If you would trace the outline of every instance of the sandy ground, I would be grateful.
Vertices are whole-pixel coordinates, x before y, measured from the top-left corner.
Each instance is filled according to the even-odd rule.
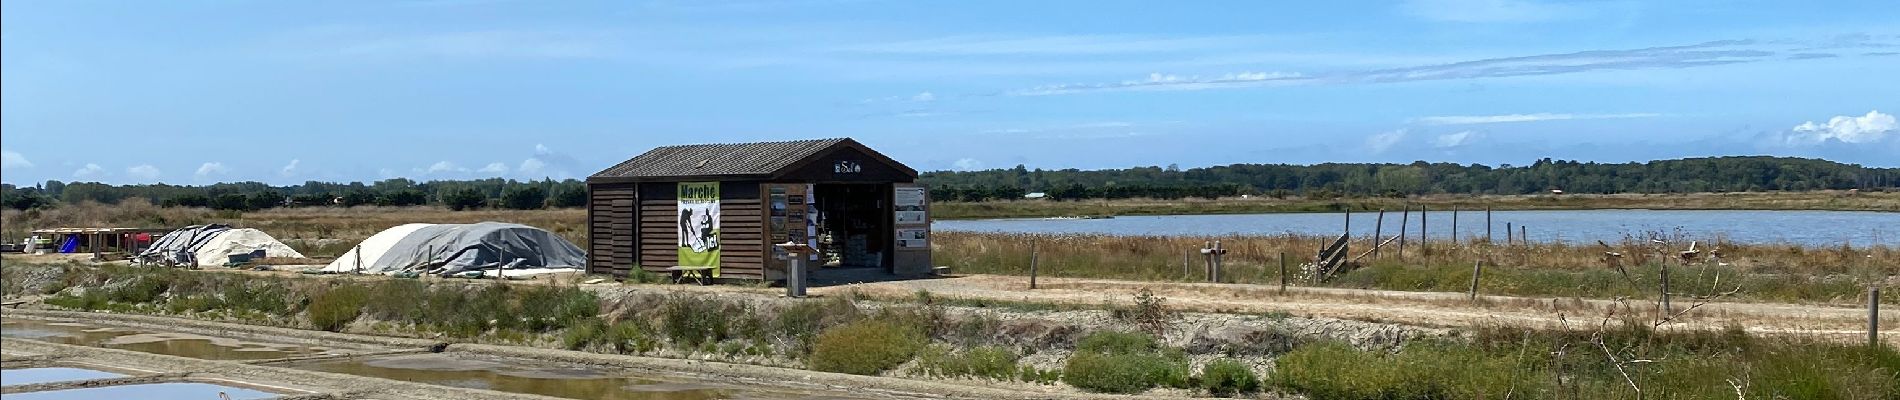
[[[1228,284],[1139,282],[1089,279],[1039,278],[1037,290],[1028,290],[1025,277],[986,275],[971,275],[951,278],[866,283],[815,288],[813,295],[840,295],[851,292],[885,298],[908,298],[925,289],[935,297],[1084,305],[1126,305],[1142,289],[1151,290],[1173,309],[1195,312],[1259,314],[1280,312],[1303,316],[1402,324],[1427,327],[1458,327],[1488,325],[1579,329],[1592,328],[1607,315],[1637,315],[1652,322],[1658,314],[1656,303],[1645,300],[1627,301],[1497,296],[1481,296],[1474,302],[1461,293],[1417,292],[1291,287],[1282,295],[1277,286]],[[1734,325],[1764,335],[1810,335],[1841,340],[1865,340],[1868,318],[1867,309],[1785,304],[1707,302],[1699,305],[1691,299],[1674,299],[1672,306],[1676,313],[1693,306],[1692,310],[1663,325],[1667,329],[1722,329]],[[1882,340],[1900,345],[1900,310],[1883,310],[1880,323]],[[776,292],[772,289],[715,286],[682,288],[688,290]]]

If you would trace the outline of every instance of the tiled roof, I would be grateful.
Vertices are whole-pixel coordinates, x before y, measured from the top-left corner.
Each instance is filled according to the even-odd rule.
[[[844,138],[770,142],[683,145],[659,147],[595,174],[591,178],[648,178],[727,175],[770,175],[839,144],[852,141]]]

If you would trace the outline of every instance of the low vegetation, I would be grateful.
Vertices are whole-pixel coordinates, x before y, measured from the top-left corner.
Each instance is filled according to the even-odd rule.
[[[1144,330],[1141,315],[1157,315],[1165,325],[1179,323],[1173,316],[1130,307],[1105,330],[1078,333],[1071,352],[1061,343],[1025,346],[998,335],[995,321],[972,317],[951,318],[941,309],[953,301],[922,293],[910,302],[860,304],[850,296],[788,301],[642,293],[605,302],[590,291],[564,286],[510,285],[487,282],[286,277],[122,267],[9,265],[0,271],[8,295],[53,293],[46,303],[62,307],[187,316],[306,328],[448,338],[461,341],[542,346],[611,353],[722,359],[850,373],[1063,384],[1090,392],[1247,396],[1262,392],[1317,399],[1432,399],[1455,398],[1596,399],[1680,398],[1684,399],[1777,398],[1900,399],[1900,351],[1783,337],[1761,339],[1738,328],[1704,332],[1663,331],[1647,320],[1574,321],[1570,330],[1528,330],[1498,327],[1471,328],[1457,337],[1415,340],[1396,349],[1366,349],[1321,338],[1297,341],[1267,357],[1209,354],[1196,374],[1186,350],[1170,346]],[[1032,354],[1067,354],[1053,370],[1024,361]],[[1135,302],[1163,309],[1162,298]],[[41,275],[30,288],[22,274]]]
[[[981,201],[937,201],[933,203],[933,219],[1036,218],[1043,217],[1283,213],[1397,210],[1407,206],[1426,206],[1433,210],[1449,209],[1455,206],[1470,210],[1489,208],[1496,210],[1664,209],[1706,210],[1825,210],[1900,211],[1900,189],[1888,189],[1882,192],[1795,192],[1635,194],[1495,195],[1468,195],[1446,194],[1395,197],[1345,194],[1320,191],[1300,196],[1284,195],[1274,196],[1162,199],[1148,198],[1092,199],[1071,201],[994,199]]]
[[[1481,240],[1458,243],[1436,240],[1423,247],[1412,241],[1401,255],[1396,245],[1387,245],[1378,256],[1365,255],[1355,269],[1324,282],[1311,282],[1300,267],[1332,238],[1288,235],[1209,238],[1204,237],[1010,234],[1003,233],[937,232],[935,258],[960,273],[1027,275],[1032,241],[1035,245],[1040,276],[1158,281],[1201,281],[1206,278],[1197,249],[1218,238],[1227,249],[1222,274],[1224,282],[1278,285],[1282,253],[1286,255],[1288,279],[1291,285],[1415,291],[1465,291],[1469,287],[1474,260],[1486,263],[1480,289],[1484,294],[1557,297],[1646,299],[1655,296],[1661,266],[1668,265],[1673,286],[1707,292],[1719,282],[1723,290],[1740,288],[1730,299],[1802,303],[1857,304],[1868,285],[1884,283],[1888,276],[1900,275],[1899,249],[1883,246],[1817,248],[1788,245],[1740,245],[1705,237],[1698,257],[1688,262],[1678,260],[1676,252],[1687,248],[1691,239],[1675,234],[1654,233],[1652,237],[1680,245],[1658,246],[1650,235],[1627,237],[1608,246],[1546,243],[1505,245]],[[1352,241],[1352,256],[1364,255],[1373,246],[1368,237]],[[1606,260],[1605,251],[1621,254],[1614,266]],[[1885,296],[1882,301],[1900,304],[1900,296]]]

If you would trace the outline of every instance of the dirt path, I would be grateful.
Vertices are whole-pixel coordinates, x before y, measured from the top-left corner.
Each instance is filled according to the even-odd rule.
[[[1184,311],[1257,314],[1283,312],[1297,315],[1439,327],[1496,325],[1550,328],[1593,326],[1607,315],[1638,315],[1644,320],[1653,320],[1657,313],[1654,303],[1644,300],[1626,301],[1485,296],[1473,303],[1463,293],[1415,292],[1291,287],[1282,295],[1276,286],[1232,284],[1168,283],[1062,278],[1040,278],[1037,290],[1028,290],[1026,278],[1013,276],[973,275],[952,278],[869,283],[815,288],[813,294],[838,295],[851,291],[880,298],[908,298],[925,289],[935,297],[1081,305],[1127,305],[1144,287],[1167,299],[1166,305]],[[1735,324],[1751,332],[1772,335],[1815,335],[1841,340],[1865,340],[1867,317],[1866,309],[1783,304],[1737,303],[1706,303],[1665,326],[1670,329],[1722,329]],[[1884,341],[1900,344],[1900,310],[1883,312],[1880,332]],[[688,290],[748,291],[774,291],[766,288],[694,287]],[[1673,302],[1677,313],[1696,303],[1685,298]]]

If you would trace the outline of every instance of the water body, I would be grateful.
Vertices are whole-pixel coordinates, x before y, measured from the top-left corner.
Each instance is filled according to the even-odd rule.
[[[31,339],[64,344],[111,348],[212,360],[247,360],[280,358],[293,356],[323,354],[328,349],[291,345],[250,342],[225,338],[176,333],[159,333],[116,327],[107,327],[78,323],[49,322],[30,320],[10,320],[0,323],[0,336]]]
[[[1884,212],[1826,211],[1635,210],[1553,210],[1549,211],[1496,211],[1492,215],[1494,241],[1503,242],[1505,225],[1526,226],[1529,241],[1587,243],[1599,240],[1616,243],[1628,235],[1647,238],[1647,232],[1680,233],[1689,239],[1705,241],[1720,237],[1734,243],[1759,244],[1782,243],[1822,246],[1900,245],[1900,213]],[[1273,214],[1135,216],[1091,220],[1055,219],[950,220],[934,222],[933,229],[943,231],[1069,234],[1196,236],[1277,235],[1290,233],[1304,235],[1337,235],[1343,232],[1344,213],[1281,213]],[[1483,211],[1458,213],[1458,236],[1468,239],[1485,237],[1485,218]],[[1448,211],[1431,210],[1426,216],[1428,235],[1438,239],[1451,239],[1453,215]],[[1377,212],[1353,212],[1351,224],[1355,235],[1370,236],[1374,231]],[[1386,212],[1382,234],[1392,236],[1401,229],[1401,213]],[[1422,216],[1414,210],[1405,231],[1416,237]]]
[[[151,400],[196,400],[219,399],[219,394],[223,393],[235,400],[262,399],[278,397],[276,394],[243,388],[191,382],[179,382],[115,386],[10,394],[6,395],[6,400],[119,400],[128,399]]]
[[[726,383],[655,379],[630,371],[561,365],[517,359],[465,354],[440,353],[373,357],[365,359],[322,361],[284,366],[290,368],[376,377],[422,383],[579,399],[624,400],[662,400],[855,398],[836,394],[762,391],[755,388]]]
[[[79,368],[57,367],[47,367],[43,368],[28,368],[0,370],[0,386],[22,385],[40,383],[73,381],[125,377],[126,375],[103,371]]]

